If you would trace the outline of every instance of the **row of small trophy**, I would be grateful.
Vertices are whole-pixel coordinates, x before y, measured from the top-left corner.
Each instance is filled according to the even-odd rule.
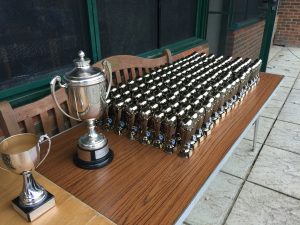
[[[256,60],[253,62],[249,59],[227,57],[211,55],[207,55],[203,53],[194,53],[171,64],[165,65],[160,68],[134,80],[130,80],[125,84],[120,84],[118,88],[112,88],[107,102],[108,104],[102,122],[105,129],[112,129],[120,135],[128,135],[129,139],[137,140],[145,144],[150,144],[163,150],[168,153],[178,152],[180,156],[186,157],[190,157],[195,147],[205,136],[209,135],[212,128],[238,101],[242,99],[250,88],[256,84],[259,79],[259,72],[261,64],[261,60]]]

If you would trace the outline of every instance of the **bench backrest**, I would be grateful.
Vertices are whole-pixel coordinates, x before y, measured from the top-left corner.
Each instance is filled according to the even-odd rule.
[[[143,74],[148,73],[153,69],[157,68],[167,63],[172,63],[172,56],[170,50],[165,50],[163,55],[158,58],[150,59],[129,55],[118,55],[106,58],[105,60],[109,61],[111,63],[113,75],[113,85],[118,87],[118,84],[126,82],[129,79],[135,79],[136,77],[143,76]],[[96,67],[103,69],[103,65],[102,64],[103,60],[102,60],[92,65]]]
[[[6,137],[16,134],[26,132],[38,134],[46,133],[50,136],[57,133],[61,132],[78,123],[75,121],[70,119],[63,115],[61,111],[57,107],[53,100],[51,95],[49,95],[39,100],[23,106],[12,109],[11,105],[6,101],[0,102],[0,126],[3,132]],[[69,106],[67,100],[67,96],[64,89],[60,89],[56,92],[57,98],[61,106],[67,111],[69,111]]]

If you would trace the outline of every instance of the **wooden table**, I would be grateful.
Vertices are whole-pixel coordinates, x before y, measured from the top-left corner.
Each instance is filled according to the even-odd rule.
[[[58,185],[106,217],[118,224],[179,224],[183,221],[215,175],[220,169],[235,147],[250,128],[282,79],[282,76],[267,74],[262,73],[260,82],[245,98],[239,105],[235,108],[212,130],[211,134],[197,148],[190,159],[184,159],[174,155],[168,155],[160,150],[147,145],[143,145],[135,141],[131,141],[126,137],[117,135],[112,132],[104,132],[115,155],[112,163],[104,168],[95,170],[84,170],[76,167],[72,160],[76,147],[76,142],[79,136],[85,132],[83,125],[76,127],[53,138],[51,152],[43,165],[39,168],[39,172]]]
[[[22,176],[13,174],[4,170],[0,169],[0,225],[26,225],[30,224],[35,225],[61,225],[59,224],[68,225],[94,225],[98,224],[109,225],[115,224],[87,205],[69,193],[36,172],[33,175],[38,182],[50,192],[55,195],[56,207],[53,208],[33,222],[29,223],[20,216],[17,213],[12,207],[11,200],[20,194],[22,187]]]

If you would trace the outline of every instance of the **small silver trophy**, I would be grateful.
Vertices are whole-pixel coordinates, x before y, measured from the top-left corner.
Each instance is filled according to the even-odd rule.
[[[107,105],[106,100],[110,91],[112,80],[112,74],[111,67],[108,61],[103,61],[103,67],[108,69],[110,77],[109,85],[106,92],[107,81],[106,83],[106,77],[103,71],[97,68],[90,66],[90,59],[86,58],[83,51],[79,51],[79,58],[74,60],[75,68],[64,76],[65,85],[61,83],[61,77],[59,76],[54,77],[50,83],[52,95],[57,106],[61,110],[63,114],[77,121],[85,121],[89,132],[80,137],[78,142],[77,153],[74,158],[75,164],[81,168],[88,169],[93,169],[103,167],[112,161],[113,157],[113,152],[109,149],[107,140],[105,136],[96,132],[95,129],[95,120],[100,118],[104,113]],[[67,114],[61,107],[57,101],[55,93],[55,86],[57,82],[61,88],[66,88],[69,103],[71,106],[71,115]]]
[[[135,105],[131,105],[133,106],[127,106],[126,108],[126,112],[127,126],[130,140],[132,140],[136,139],[138,134],[138,130],[139,130],[136,124],[136,119],[138,112],[138,107]]]
[[[46,158],[50,151],[51,143],[50,138],[46,135],[42,135],[39,139],[35,134],[27,133],[22,134],[18,134],[5,139],[0,144],[0,160],[3,165],[3,169],[7,170],[19,175],[23,175],[23,186],[21,194],[12,201],[13,208],[23,217],[30,222],[34,220],[55,206],[55,197],[35,181],[32,175],[32,170],[36,169]],[[40,145],[46,139],[48,142],[48,148],[45,155],[41,160]]]
[[[210,135],[213,123],[212,122],[211,116],[213,111],[213,105],[212,103],[214,99],[215,98],[211,98],[208,103],[204,105],[205,111],[205,115],[203,123],[204,123],[203,128],[204,133],[206,136]]]
[[[123,134],[123,133],[125,130],[125,121],[122,120],[122,115],[124,114],[123,110],[125,109],[125,103],[122,101],[118,102],[114,105],[114,128],[115,132],[119,135]]]
[[[176,134],[177,120],[176,116],[173,115],[172,117],[172,115],[168,117],[167,116],[163,123],[164,125],[165,140],[164,151],[167,153],[172,154],[176,149],[175,150],[176,144]]]
[[[164,139],[164,135],[161,133],[162,121],[164,120],[165,116],[166,115],[162,112],[157,112],[159,113],[154,114],[153,118],[153,122],[154,134],[153,146],[159,148],[163,148]]]
[[[151,144],[152,140],[151,139],[151,133],[148,128],[148,123],[151,116],[151,110],[146,108],[144,108],[140,113],[139,118],[139,122],[141,127],[140,136],[140,142],[144,144]]]
[[[193,147],[191,144],[191,139],[192,137],[195,124],[193,124],[193,120],[192,120],[188,118],[184,118],[180,125],[180,130],[179,130],[181,142],[181,148],[179,154],[181,156],[186,158],[190,158],[193,152]]]

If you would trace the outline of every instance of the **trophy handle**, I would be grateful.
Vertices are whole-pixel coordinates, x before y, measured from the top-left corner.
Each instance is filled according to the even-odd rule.
[[[109,78],[110,78],[108,87],[106,92],[106,96],[105,98],[106,100],[110,92],[112,83],[112,70],[110,62],[106,60],[105,59],[102,63],[104,70],[105,73],[105,69],[106,67],[109,73]]]
[[[38,148],[40,152],[40,144],[44,142],[45,138],[48,142],[48,148],[46,154],[43,158],[38,164],[36,167],[37,169],[40,165],[46,158],[50,152],[51,144],[51,140],[47,134],[43,134],[45,135],[41,135],[38,141],[39,148]]]
[[[61,81],[61,77],[59,76],[57,76],[53,78],[50,83],[51,94],[57,106],[64,115],[72,119],[79,121],[81,121],[81,119],[80,118],[76,118],[66,113],[61,107],[57,100],[55,92],[55,86],[57,82],[61,88],[66,88],[67,86],[67,84],[62,84]]]

